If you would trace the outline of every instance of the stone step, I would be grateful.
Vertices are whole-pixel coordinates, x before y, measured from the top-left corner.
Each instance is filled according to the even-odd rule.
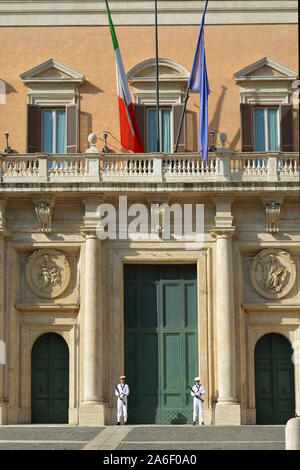
[[[150,441],[154,442],[163,441],[237,441],[271,441],[280,442],[285,440],[285,425],[263,426],[250,425],[248,426],[193,426],[189,425],[185,426],[154,426],[135,426],[126,437],[124,441]]]

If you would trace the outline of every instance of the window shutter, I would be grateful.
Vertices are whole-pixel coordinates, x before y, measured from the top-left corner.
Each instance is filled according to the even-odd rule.
[[[281,149],[282,152],[293,152],[293,106],[290,104],[281,104],[280,107],[280,129],[281,137],[280,135]]]
[[[79,140],[78,135],[79,137],[79,111],[77,103],[76,105],[68,105],[66,108],[67,124],[66,122],[67,132],[67,153],[78,153]]]
[[[181,105],[173,105],[172,110],[173,108],[173,142],[174,140],[173,151],[174,151],[176,143],[181,117],[184,104],[179,104]],[[178,153],[187,151],[186,150],[186,120],[184,115],[184,118],[180,134],[179,142],[177,151]]]
[[[27,153],[34,153],[41,152],[41,107],[36,105],[27,105]]]
[[[143,105],[138,104],[134,104],[134,108],[137,122],[140,134],[145,151],[146,152],[147,152],[147,148],[146,129],[146,107]]]
[[[241,120],[241,132],[242,152],[254,152],[254,127],[253,110],[253,106],[248,104],[240,104]]]

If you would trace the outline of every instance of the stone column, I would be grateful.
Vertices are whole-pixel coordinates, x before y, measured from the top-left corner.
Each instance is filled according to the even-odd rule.
[[[85,257],[81,265],[83,271],[84,281],[84,289],[83,304],[81,304],[81,315],[83,315],[83,326],[81,329],[81,343],[83,352],[81,365],[82,395],[83,393],[79,411],[79,425],[102,425],[106,424],[106,404],[103,399],[103,348],[102,315],[101,250],[101,241],[97,236],[96,232],[97,218],[97,208],[102,201],[101,198],[88,198],[84,200],[85,208],[84,226],[82,227],[81,232],[85,241],[85,249],[82,253]]]
[[[212,231],[212,235],[216,237],[216,329],[217,363],[218,373],[216,415],[215,414],[216,424],[240,424],[240,406],[237,401],[236,392],[236,337],[235,332],[236,324],[234,298],[234,284],[233,269],[232,246],[232,238],[236,229],[232,226],[231,205],[231,201],[224,201],[216,203],[216,215],[215,219],[216,225]]]
[[[99,318],[99,304],[97,292],[100,287],[98,282],[100,266],[100,263],[97,263],[101,243],[98,239],[94,231],[86,231],[85,236],[85,300],[84,304],[85,308],[84,317],[84,347],[83,345],[84,357],[83,361],[84,363],[84,395],[83,397],[84,403],[97,403],[102,401],[98,384],[99,380],[99,355],[97,349],[99,342],[99,330],[98,326]]]
[[[233,230],[228,229],[223,231],[216,229],[216,235],[217,239],[216,244],[217,273],[216,290],[217,324],[218,371],[218,379],[219,384],[218,389],[219,393],[218,402],[228,404],[236,402],[236,381],[235,358],[235,319],[234,310],[233,287],[232,245],[232,240]]]

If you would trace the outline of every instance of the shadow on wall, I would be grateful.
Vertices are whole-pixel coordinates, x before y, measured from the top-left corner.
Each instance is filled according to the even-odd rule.
[[[294,130],[294,152],[299,152],[299,108],[293,110],[293,114]]]
[[[219,129],[221,112],[222,112],[222,108],[225,97],[226,91],[227,91],[227,87],[223,86],[221,87],[222,89],[221,94],[217,102],[217,104],[215,110],[214,115],[208,126],[209,130],[214,129],[220,132],[222,132],[223,131]]]
[[[211,420],[211,425],[215,425],[215,411],[216,405],[218,401],[219,394],[218,390],[217,390],[215,395],[212,395],[211,398],[212,413]]]
[[[230,143],[228,141],[229,146],[231,151],[240,152],[241,152],[241,144],[238,148],[237,144],[240,142],[241,134],[241,132],[239,128],[238,130]]]
[[[5,92],[7,95],[10,94],[18,94],[17,90],[14,87],[4,80],[1,80],[0,78],[1,83],[2,82],[4,89],[5,87]]]
[[[86,80],[85,80],[83,85],[80,88],[80,94],[91,94],[95,95],[99,93],[103,93],[103,90],[97,87],[97,86],[90,82]]]
[[[217,129],[218,133],[225,131],[226,133],[226,129],[220,129],[220,119],[223,105],[225,98],[226,93],[227,91],[227,87],[225,86],[221,86],[222,90],[219,98],[217,103],[213,118],[212,119],[209,124],[209,130],[213,129]],[[228,140],[226,143],[229,147],[231,151],[236,151],[240,152],[241,150],[241,145],[237,146],[240,142],[241,134],[240,128],[239,128],[230,143]]]
[[[197,116],[197,112],[188,110],[186,112],[186,151],[189,152],[198,152],[198,137]]]
[[[88,135],[92,133],[93,132],[92,123],[92,114],[80,111],[80,152],[85,152],[89,146],[88,139]]]

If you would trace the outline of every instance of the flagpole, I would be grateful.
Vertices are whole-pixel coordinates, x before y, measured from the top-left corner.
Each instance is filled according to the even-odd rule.
[[[176,142],[174,150],[174,153],[177,153],[179,142],[180,136],[184,118],[185,113],[188,99],[189,97],[189,88],[187,88],[183,106],[181,116],[180,122],[178,130]]]
[[[189,88],[190,80],[187,86],[186,95],[185,94],[184,104],[182,110],[180,122],[177,135],[176,143],[174,149],[174,153],[177,153],[179,142],[181,132],[183,123],[184,117],[186,110],[187,103],[189,96],[190,89]],[[207,0],[206,3],[206,7],[207,9],[208,1],[210,0]]]
[[[158,11],[157,0],[155,0],[155,43],[156,65],[156,113],[157,135],[157,152],[160,152],[160,129],[159,108],[159,71],[158,50]]]

